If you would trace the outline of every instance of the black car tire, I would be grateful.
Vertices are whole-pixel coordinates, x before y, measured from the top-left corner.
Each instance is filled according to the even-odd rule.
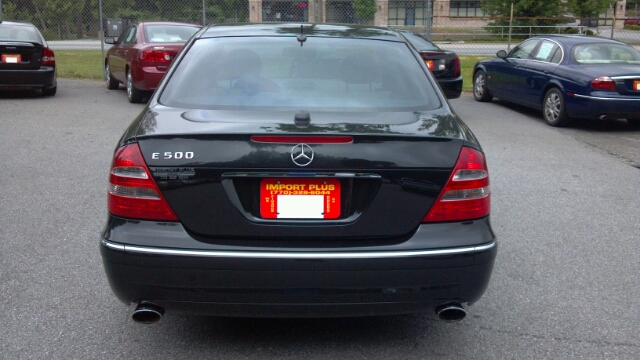
[[[473,81],[473,92],[475,100],[481,102],[487,102],[492,101],[493,97],[490,93],[487,88],[486,77],[486,73],[482,70],[478,70],[474,76]]]
[[[110,71],[110,67],[108,63],[106,63],[105,68],[106,79],[107,87],[110,90],[115,90],[119,88],[119,82],[113,78],[111,73]]]
[[[551,88],[545,93],[542,104],[544,120],[550,125],[556,127],[561,127],[566,126],[570,123],[570,119],[567,114],[563,94],[558,88]]]
[[[142,91],[134,87],[131,71],[127,70],[126,79],[127,96],[130,103],[138,103],[142,102],[143,95],[144,95]]]
[[[42,89],[42,94],[45,96],[53,96],[56,94],[57,90],[57,86],[53,86],[55,87],[45,88]]]

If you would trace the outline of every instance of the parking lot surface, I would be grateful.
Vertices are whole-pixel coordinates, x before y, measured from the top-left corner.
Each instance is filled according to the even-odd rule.
[[[572,359],[640,359],[640,246],[640,130],[631,129],[625,122],[602,123],[588,122],[564,130],[547,126],[537,112],[499,102],[477,103],[468,94],[450,103],[476,134],[487,155],[492,187],[492,221],[500,246],[492,280],[484,297],[469,309],[468,317],[460,323],[442,323],[431,313],[401,316],[339,319],[240,319],[188,316],[169,313],[156,325],[143,326],[130,321],[128,309],[112,295],[105,277],[98,248],[99,234],[106,216],[106,184],[111,155],[121,133],[144,106],[127,103],[125,91],[109,91],[101,81],[59,80],[58,95],[50,98],[19,92],[0,93],[0,189],[0,358],[67,359],[148,358],[237,359],[257,358],[300,359],[448,359]]]

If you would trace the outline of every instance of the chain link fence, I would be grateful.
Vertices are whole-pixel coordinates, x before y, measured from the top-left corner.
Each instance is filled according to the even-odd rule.
[[[25,21],[35,24],[42,32],[53,50],[100,50],[106,46],[102,41],[105,37],[117,37],[128,24],[139,21],[175,21],[199,24],[259,22],[306,22],[364,24],[393,27],[413,30],[425,34],[444,48],[456,51],[462,55],[495,55],[496,51],[538,34],[583,34],[616,39],[640,47],[640,19],[636,8],[621,5],[593,18],[577,18],[560,15],[556,18],[508,17],[486,17],[478,1],[438,0],[254,0],[0,0],[3,19]]]

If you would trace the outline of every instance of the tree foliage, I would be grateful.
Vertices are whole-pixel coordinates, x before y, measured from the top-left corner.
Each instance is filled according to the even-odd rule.
[[[377,9],[376,5],[375,0],[353,0],[352,6],[356,13],[356,17],[360,20],[366,22],[373,20]]]
[[[509,25],[512,2],[514,9],[513,34],[528,34],[530,27],[536,26],[536,33],[545,32],[553,32],[554,28],[545,28],[545,26],[551,26],[562,21],[553,19],[559,19],[565,12],[565,4],[557,0],[514,0],[510,1],[496,0],[481,0],[480,4],[485,14],[497,17],[488,25],[501,26],[505,26]],[[490,31],[500,32],[500,28],[494,28],[488,27]]]
[[[599,17],[599,15],[607,10],[611,5],[615,6],[616,0],[568,0],[567,5],[568,11],[575,16],[580,18]]]
[[[98,0],[1,0],[3,8],[3,18],[7,20],[27,21],[37,25],[47,40],[70,39],[81,39],[87,37],[97,38],[100,29]],[[175,21],[202,24],[202,0],[102,0],[102,7],[103,19],[112,18],[121,18],[126,22],[143,21]],[[248,0],[205,0],[206,21],[210,23],[233,22],[243,22],[248,21]]]

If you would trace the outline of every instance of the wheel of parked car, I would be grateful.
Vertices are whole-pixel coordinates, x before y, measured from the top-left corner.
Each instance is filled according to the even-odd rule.
[[[119,82],[112,77],[109,64],[107,63],[106,62],[105,68],[106,78],[107,88],[110,90],[115,90],[119,88]]]
[[[473,92],[475,100],[482,102],[487,102],[492,100],[493,96],[489,92],[487,88],[486,77],[486,73],[482,70],[478,70],[473,79]]]
[[[570,120],[567,114],[562,92],[556,88],[552,88],[546,92],[543,101],[543,117],[548,124],[555,127],[560,127],[568,125]]]
[[[130,103],[139,103],[142,101],[143,93],[134,86],[132,77],[131,73],[128,69],[127,72],[127,80],[126,84],[127,92],[128,99]]]

